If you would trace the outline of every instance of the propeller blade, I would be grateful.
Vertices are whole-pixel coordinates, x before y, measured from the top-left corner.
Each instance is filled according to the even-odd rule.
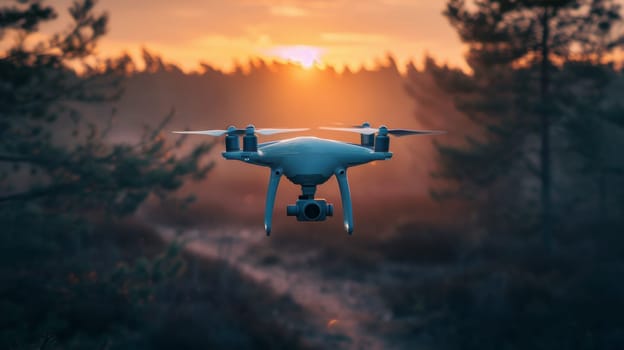
[[[412,135],[428,135],[445,134],[446,132],[447,131],[429,130],[421,130],[399,129],[389,129],[388,132],[390,134],[398,137]]]
[[[263,129],[257,129],[256,128],[255,133],[262,135],[271,135],[285,133],[295,132],[306,131],[310,129],[308,128],[289,128],[291,129],[283,128],[279,128],[271,129],[265,128]]]
[[[190,134],[203,135],[214,136],[216,137],[221,136],[225,134],[234,135],[244,135],[245,133],[245,129],[239,129],[231,127],[226,130],[210,130],[188,131],[173,131],[173,133],[182,134]]]
[[[362,134],[366,135],[370,135],[376,133],[379,129],[367,127],[369,128],[360,127],[348,128],[327,127],[320,127],[319,129],[327,130],[340,131],[350,132]]]
[[[233,135],[246,135],[246,129],[237,129],[231,128],[227,130],[210,130],[188,131],[173,131],[173,133],[182,134],[192,134],[213,136],[218,137],[226,134]],[[261,135],[271,135],[283,133],[296,132],[305,131],[310,129],[306,128],[294,128],[290,129],[280,128],[276,128],[274,129],[255,129],[254,132]]]
[[[431,130],[421,130],[399,129],[388,129],[388,134],[390,134],[398,137],[410,135],[443,134],[447,132],[443,131]],[[320,127],[320,129],[327,130],[339,131],[352,132],[361,134],[366,135],[370,135],[379,132],[379,129],[375,128],[365,127],[359,126],[361,127],[347,128],[325,127]]]
[[[173,131],[173,133],[182,134],[195,134],[213,136],[217,137],[225,134],[229,131],[225,130],[204,130],[200,131]]]

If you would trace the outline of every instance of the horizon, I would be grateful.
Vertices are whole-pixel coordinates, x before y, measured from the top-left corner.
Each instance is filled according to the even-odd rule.
[[[186,73],[200,72],[207,66],[226,74],[240,70],[248,72],[254,62],[293,64],[305,70],[323,70],[330,68],[338,73],[348,70],[352,72],[373,71],[386,65],[391,57],[400,74],[405,75],[410,65],[422,70],[424,60],[429,57],[439,65],[445,65],[468,73],[472,71],[465,59],[466,46],[442,14],[446,1],[370,0],[356,3],[350,0],[332,2],[325,0],[288,0],[284,1],[266,0],[261,1],[235,0],[225,5],[209,1],[187,0],[173,4],[163,0],[137,0],[130,3],[119,0],[96,1],[95,11],[109,14],[108,33],[100,40],[93,60],[119,57],[125,54],[131,57],[139,69],[143,68],[142,53],[144,49]],[[58,19],[42,24],[40,33],[33,39],[38,40],[67,27],[69,20],[68,9],[73,0],[50,0],[45,2],[57,8]],[[623,51],[618,49],[613,56],[617,68],[622,69]],[[0,43],[0,49],[8,44],[6,36]],[[142,16],[141,23],[145,28],[137,26],[137,16]],[[173,26],[160,26],[165,20],[169,20]],[[362,27],[366,22],[376,25]],[[146,17],[143,12],[149,9]]]
[[[96,12],[107,12],[109,16],[109,29],[107,34],[98,44],[98,58],[116,57],[126,53],[137,62],[144,47],[187,73],[200,70],[203,62],[226,73],[235,71],[237,66],[259,58],[265,61],[293,62],[305,69],[332,67],[339,73],[347,68],[351,71],[372,70],[387,60],[388,54],[393,57],[400,71],[404,73],[408,64],[413,63],[418,67],[424,57],[430,56],[438,62],[465,70],[469,68],[464,58],[465,49],[458,36],[442,15],[445,1],[439,0],[423,2],[396,0],[369,0],[355,3],[350,0],[331,2],[323,0],[305,1],[298,0],[253,2],[246,0],[236,0],[226,4],[192,0],[174,4],[163,1],[138,0],[131,3],[117,0],[97,2]],[[69,17],[66,10],[71,4],[71,0],[54,0],[46,2],[58,8],[58,19],[42,25],[42,33],[52,33],[66,27]],[[137,25],[137,15],[142,19]]]
[[[186,75],[199,74],[204,74],[209,71],[217,72],[225,75],[240,74],[251,74],[254,70],[267,69],[274,71],[281,68],[294,69],[309,73],[329,71],[339,75],[348,74],[357,74],[361,72],[377,72],[383,69],[392,68],[400,75],[405,77],[412,67],[418,71],[422,71],[426,60],[431,59],[438,65],[469,72],[471,69],[449,65],[426,53],[418,59],[414,58],[402,63],[398,61],[394,53],[388,52],[383,56],[375,58],[373,63],[369,65],[363,63],[352,66],[335,66],[329,63],[315,62],[308,65],[297,60],[255,56],[248,57],[240,60],[232,60],[232,68],[226,68],[209,62],[199,61],[196,66],[188,69],[147,47],[140,47],[141,54],[131,55],[127,52],[121,52],[122,55],[126,54],[131,60],[132,69],[130,73],[155,72],[148,67],[142,53],[147,53],[152,58],[157,60],[156,64],[162,64],[163,71],[179,70]],[[122,56],[102,57],[115,59]]]

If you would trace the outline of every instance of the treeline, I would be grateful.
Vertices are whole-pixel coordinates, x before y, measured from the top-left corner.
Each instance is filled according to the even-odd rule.
[[[130,75],[143,72],[147,73],[170,72],[192,75],[226,74],[233,75],[248,75],[259,74],[263,72],[284,73],[302,70],[306,70],[330,74],[345,75],[388,70],[399,72],[403,72],[416,66],[416,62],[410,61],[400,67],[392,53],[387,53],[383,59],[377,59],[374,66],[368,67],[362,65],[357,68],[346,66],[339,69],[331,65],[322,65],[316,64],[308,68],[304,67],[295,61],[275,58],[249,57],[246,61],[234,60],[234,67],[230,69],[225,69],[204,61],[199,61],[197,69],[186,70],[175,63],[167,60],[166,55],[157,53],[146,47],[142,47],[139,60],[135,59],[128,53],[123,53],[118,56],[103,59],[91,68],[102,71],[116,69],[119,73]]]
[[[353,73],[347,69],[339,73],[331,67],[306,69],[294,63],[264,60],[260,58],[252,59],[245,65],[240,65],[232,72],[225,72],[204,63],[199,71],[185,72],[159,55],[143,50],[142,62],[136,62],[129,56],[108,60],[106,66],[118,72],[125,72],[127,78],[124,83],[125,95],[115,105],[117,109],[137,119],[147,119],[148,102],[156,103],[158,107],[167,110],[174,106],[177,115],[176,122],[212,124],[221,127],[220,123],[247,123],[296,124],[309,126],[313,123],[323,122],[328,123],[362,121],[366,119],[387,123],[397,120],[413,122],[413,104],[404,92],[404,78],[394,59],[389,55],[386,62],[371,70],[363,69]],[[413,65],[407,69],[415,69]]]

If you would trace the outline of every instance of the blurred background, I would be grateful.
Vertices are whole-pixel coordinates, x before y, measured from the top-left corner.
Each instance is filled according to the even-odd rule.
[[[624,349],[624,156],[623,2],[616,0],[445,0],[426,1],[380,0],[138,1],[0,0],[0,349]],[[222,159],[223,140],[198,136],[180,137],[171,130],[219,129],[252,123],[261,128],[359,125],[366,121],[379,127],[447,130],[445,135],[391,139],[392,160],[352,168],[349,172],[356,228],[353,237],[344,233],[338,186],[332,178],[316,192],[336,205],[335,216],[322,223],[299,223],[284,214],[286,205],[295,203],[301,189],[286,181],[278,190],[271,238],[264,236],[263,216],[268,170]],[[359,143],[358,136],[314,129],[301,134]]]

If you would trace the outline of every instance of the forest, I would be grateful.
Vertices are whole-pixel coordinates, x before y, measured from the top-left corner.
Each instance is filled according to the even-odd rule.
[[[100,57],[96,48],[111,26],[104,2],[78,0],[66,9],[43,1],[21,0],[0,3],[0,349],[619,349],[624,347],[624,193],[624,82],[622,50],[624,39],[621,2],[613,0],[447,0],[442,14],[464,44],[469,71],[437,61],[435,52],[402,67],[390,52],[373,68],[337,70],[332,66],[305,68],[297,63],[250,57],[229,73],[205,61],[189,72],[145,46],[140,60],[129,55]],[[338,187],[333,179],[319,188],[319,195],[336,204],[335,217],[323,223],[299,223],[283,214],[299,193],[297,186],[284,183],[278,191],[272,237],[265,237],[262,225],[268,170],[222,159],[223,140],[171,134],[172,130],[224,128],[228,126],[305,127],[315,136],[357,143],[357,137],[314,129],[320,126],[355,125],[366,121],[374,125],[445,130],[446,135],[392,139],[393,160],[350,169],[356,231],[352,237],[343,232]],[[60,12],[69,12],[70,26],[52,35],[41,34],[42,25],[56,21]]]

